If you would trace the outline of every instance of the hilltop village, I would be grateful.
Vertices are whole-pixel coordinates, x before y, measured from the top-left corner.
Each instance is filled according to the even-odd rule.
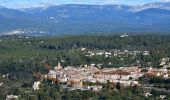
[[[48,74],[42,76],[47,80],[50,80],[52,84],[60,84],[63,89],[66,89],[71,91],[76,89],[83,90],[87,90],[98,91],[102,89],[103,84],[111,83],[114,84],[118,84],[118,83],[125,87],[130,86],[143,86],[144,84],[140,82],[140,78],[143,77],[160,77],[164,79],[169,79],[169,70],[168,70],[170,65],[169,60],[169,58],[162,58],[160,61],[160,68],[152,68],[152,66],[149,67],[133,66],[113,68],[104,68],[103,69],[102,64],[97,64],[81,65],[78,67],[71,66],[63,67],[60,63],[55,67],[53,69],[49,70]],[[116,50],[113,52],[108,52],[102,51],[98,52],[88,51],[87,52],[85,56],[87,57],[91,57],[96,55],[101,56],[107,57],[116,56],[121,57],[119,58],[123,60],[122,55],[127,55],[125,56],[131,55],[136,56],[134,55],[141,54],[145,56],[146,56],[150,55],[148,51],[130,51],[126,50],[122,51]],[[36,81],[35,83],[34,81],[33,89],[35,90],[39,89],[39,84],[41,84],[41,81]],[[87,49],[81,48],[80,52],[83,52]]]
[[[148,76],[154,76],[161,77],[166,79],[169,78],[168,70],[166,66],[162,68],[159,69],[155,68],[150,68],[146,69],[148,70],[147,72],[143,72],[144,69],[141,68],[137,66],[131,67],[110,68],[106,68],[100,69],[93,66],[89,66],[85,65],[82,67],[77,68],[70,66],[64,68],[58,64],[59,65],[55,67],[54,70],[50,70],[48,74],[44,76],[46,77],[45,78],[52,81],[52,83],[58,83],[62,84],[63,88],[66,88],[70,90],[80,89],[83,90],[92,90],[97,91],[101,89],[103,87],[99,84],[105,84],[109,82],[114,84],[119,83],[123,85],[124,86],[132,86],[136,85],[140,86],[141,85],[139,82],[139,78],[145,75]],[[88,83],[93,83],[94,85],[92,86],[85,84]],[[40,82],[36,82],[39,84],[40,84]]]
[[[138,81],[137,80],[144,74],[142,73],[141,72],[141,68],[135,67],[124,68],[122,67],[117,69],[115,68],[106,68],[100,69],[93,66],[89,66],[85,65],[82,67],[77,68],[69,66],[64,68],[61,67],[60,64],[56,67],[55,66],[55,70],[50,70],[50,71],[47,76],[48,79],[52,79],[54,83],[55,82],[58,81],[58,82],[62,84],[62,83],[66,83],[67,86],[65,87],[71,90],[78,89],[84,90],[89,89],[91,89],[95,91],[99,90],[103,87],[98,84],[95,84],[95,86],[87,86],[84,84],[89,83],[97,83],[106,84],[107,82],[116,83],[118,82],[124,85],[125,86],[135,85],[139,85]]]
[[[56,37],[40,37],[20,36],[14,35],[13,37],[9,36],[2,36],[0,39],[0,50],[1,54],[0,61],[0,99],[5,100],[17,99],[22,100],[93,100],[142,100],[158,100],[162,99],[169,100],[170,96],[170,51],[170,41],[168,36],[155,36],[151,35],[141,36],[134,35],[134,36],[123,35],[113,36],[86,36]]]

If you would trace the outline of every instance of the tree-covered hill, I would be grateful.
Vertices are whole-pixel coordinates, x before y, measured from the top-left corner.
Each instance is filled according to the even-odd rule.
[[[35,81],[35,75],[38,73],[47,73],[48,69],[44,66],[47,64],[52,67],[56,66],[58,62],[61,62],[62,66],[73,66],[78,67],[82,64],[103,63],[104,67],[119,67],[124,66],[139,65],[142,67],[148,67],[148,62],[151,62],[153,67],[159,67],[160,59],[164,57],[170,57],[170,36],[166,35],[167,36],[145,35],[134,35],[126,37],[121,37],[117,35],[101,36],[84,35],[78,36],[53,37],[36,37],[20,36],[15,35],[11,36],[1,36],[0,39],[0,82],[4,82],[2,83],[6,84],[2,87],[0,87],[0,98],[4,98],[8,94],[22,94],[23,97],[26,97],[27,93],[25,94],[21,91],[28,91],[24,89],[31,90],[33,82]],[[133,56],[125,57],[123,62],[119,57],[114,57],[107,58],[103,56],[97,56],[89,57],[85,56],[89,50],[94,52],[101,51],[113,52],[115,49],[125,51],[123,50],[136,51],[145,51],[147,50],[151,52],[149,56],[138,55],[134,58]],[[74,94],[75,93],[81,93],[78,95],[76,94],[75,96],[80,97],[87,96],[82,92],[75,92],[73,94],[68,91],[69,95],[66,93],[62,93],[57,90],[52,89],[58,89],[58,87],[54,87],[50,85],[46,86],[48,82],[47,81],[46,85],[42,88],[41,92],[33,93],[31,92],[32,96],[34,94],[38,98],[42,98],[37,96],[46,96],[50,98],[54,98],[54,94],[53,93],[59,93],[55,95],[55,96],[59,96],[65,98],[74,98]],[[101,93],[96,94],[95,93],[88,98],[112,98],[112,94],[104,94],[100,97]],[[121,93],[113,92],[107,92],[109,93],[113,93],[114,96]],[[126,96],[122,94],[122,97],[116,97],[122,99]],[[140,64],[135,63],[137,59],[140,61]],[[81,48],[86,48],[86,51],[81,51]],[[48,93],[41,94],[47,89]],[[110,61],[113,65],[107,65]],[[127,94],[132,96],[131,92],[125,91],[131,93]],[[5,74],[6,78],[1,77]],[[48,94],[51,91],[53,91],[52,94]],[[137,95],[135,98],[139,98]]]

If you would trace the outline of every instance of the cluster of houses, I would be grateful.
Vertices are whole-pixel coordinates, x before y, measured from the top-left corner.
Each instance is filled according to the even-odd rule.
[[[160,61],[160,67],[162,68],[151,68],[153,67],[148,68],[148,70],[147,75],[152,76],[162,77],[162,78],[166,79],[170,78],[169,73],[170,75],[169,69],[170,71],[170,65],[169,58],[162,58]]]
[[[85,90],[100,91],[103,87],[104,84],[111,83],[115,84],[120,83],[122,87],[123,85],[124,87],[129,86],[134,86],[136,85],[139,86],[143,85],[139,83],[139,78],[145,75],[153,76],[157,77],[161,77],[165,79],[169,79],[170,77],[170,59],[168,58],[163,58],[160,60],[160,64],[161,68],[155,68],[149,67],[151,68],[144,68],[136,66],[130,67],[109,68],[100,68],[89,65],[84,65],[76,68],[72,66],[62,67],[59,62],[58,64],[53,70],[49,70],[49,73],[45,75],[43,75],[45,79],[50,80],[51,80],[52,84],[57,84],[59,83],[63,89],[65,89],[70,90],[70,91],[79,89],[80,90]],[[41,81],[35,81],[33,85],[33,90],[37,90],[41,88],[40,87]],[[5,100],[18,99],[18,96],[14,95],[7,95]],[[148,93],[144,93],[144,97],[148,97],[153,95],[147,92]],[[165,95],[160,95],[160,98],[164,98],[167,96]],[[4,85],[2,84],[4,83],[0,83],[0,86]],[[147,69],[147,71],[143,71],[144,69],[146,70]]]
[[[111,52],[107,52],[103,51],[97,52],[88,51],[86,55],[84,56],[89,56],[89,57],[97,55],[99,56],[104,55],[106,57],[111,57],[112,53]]]
[[[60,64],[54,68],[54,70],[49,71],[48,75],[45,75],[46,79],[52,80],[52,83],[56,83],[65,84],[62,86],[68,89],[73,90],[77,89],[86,90],[88,89],[96,91],[101,89],[102,87],[101,85],[89,86],[85,85],[85,83],[96,83],[105,84],[109,82],[111,83],[115,83],[115,84],[119,82],[121,84],[125,86],[136,85],[140,85],[137,80],[145,74],[141,72],[142,69],[138,67],[134,66],[135,67],[129,67],[111,68],[106,68],[100,69],[96,67],[92,66],[88,66],[86,65],[83,67],[79,67],[77,68],[70,66],[64,68],[60,66]],[[33,85],[35,86],[38,86],[37,85]],[[34,89],[39,88],[37,87]],[[38,82],[34,83],[36,84]]]
[[[131,56],[135,56],[139,54],[146,55],[144,56],[150,55],[150,52],[148,51],[136,51],[122,50],[124,51],[120,50],[113,50],[111,51],[87,51],[87,54],[85,56],[89,57],[94,56],[99,56],[112,57],[112,56],[116,57],[120,57],[125,56],[126,57]],[[83,48],[82,47],[81,51],[85,51],[87,49]]]
[[[83,90],[86,89],[90,89],[97,90],[102,88],[102,87],[98,85],[90,87],[91,86],[86,86],[83,84],[88,83],[96,83],[105,84],[109,82],[114,84],[119,83],[123,85],[124,86],[129,86],[140,85],[138,81],[140,77],[144,76],[145,75],[152,75],[158,77],[160,76],[166,79],[169,78],[168,67],[167,62],[170,60],[167,58],[163,58],[161,64],[164,60],[165,63],[162,68],[147,68],[147,71],[145,72],[141,71],[145,68],[137,67],[139,66],[129,67],[110,68],[98,68],[91,65],[84,65],[80,67],[76,68],[72,66],[68,66],[63,68],[59,62],[58,66],[54,67],[54,70],[50,70],[48,74],[44,76],[47,78],[45,79],[50,79],[54,83],[59,82],[57,83],[64,84],[65,89],[66,88],[69,88],[70,90],[79,89]],[[97,88],[99,89],[96,89]]]
[[[158,99],[163,100],[168,96],[166,95],[160,95],[158,98]],[[148,97],[152,96],[152,94],[148,92],[144,93],[145,98],[146,97]]]

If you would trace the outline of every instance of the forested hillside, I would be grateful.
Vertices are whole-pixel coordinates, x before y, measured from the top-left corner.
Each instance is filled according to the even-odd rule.
[[[12,93],[13,94],[22,94],[22,97],[27,97],[27,93],[21,93],[24,91],[31,91],[32,84],[36,80],[35,75],[38,73],[46,73],[49,69],[44,66],[49,65],[51,68],[57,65],[57,63],[62,61],[61,65],[65,67],[68,66],[73,66],[78,67],[82,64],[100,63],[104,63],[103,67],[139,66],[143,67],[147,67],[148,62],[151,62],[153,67],[159,67],[160,59],[164,57],[170,57],[170,36],[166,35],[167,36],[140,35],[135,35],[126,37],[122,37],[113,35],[107,36],[90,36],[86,35],[78,36],[56,37],[34,37],[20,36],[15,35],[11,36],[1,36],[0,39],[0,82],[3,82],[5,85],[2,87],[0,87],[0,98],[4,98],[8,94]],[[109,58],[100,56],[87,57],[86,55],[89,50],[94,52],[99,51],[104,51],[113,52],[114,50],[118,50],[122,51],[126,50],[133,51],[150,51],[150,55],[146,56],[139,54],[134,57],[133,56],[125,57],[123,61],[118,57],[113,57],[115,56]],[[78,92],[72,93],[68,92],[69,94],[62,92],[57,92],[60,87],[53,87],[47,86],[49,87],[43,86],[41,87],[45,87],[40,91],[46,91],[47,88],[49,93],[45,93],[41,94],[41,92],[30,92],[30,94],[37,96],[35,97],[41,99],[41,96],[55,98],[53,93],[57,93],[54,95],[65,98],[71,97],[69,98],[77,98],[86,96],[86,92]],[[98,98],[100,94],[92,93],[92,94],[88,92],[90,96],[86,98]],[[111,94],[104,94],[100,98],[105,98],[105,95],[110,95],[106,97],[112,98]],[[122,97],[117,97],[117,100],[121,98],[121,99],[130,94],[125,95],[121,93]],[[81,48],[86,48],[86,51],[81,51]],[[140,61],[140,63],[136,63],[136,60]],[[113,64],[108,65],[109,61]],[[51,95],[50,91],[54,91]],[[4,74],[6,78],[3,78]],[[116,93],[115,95],[120,93]],[[49,84],[48,83],[43,84]]]

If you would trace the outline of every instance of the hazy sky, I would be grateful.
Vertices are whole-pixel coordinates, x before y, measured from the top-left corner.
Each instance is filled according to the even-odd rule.
[[[94,5],[93,4],[97,5],[112,4],[120,4],[135,5],[139,5],[152,2],[169,2],[170,0],[0,0],[0,6],[3,6],[13,8],[24,8],[31,7],[46,6],[54,4],[53,5],[69,4],[90,4]]]

